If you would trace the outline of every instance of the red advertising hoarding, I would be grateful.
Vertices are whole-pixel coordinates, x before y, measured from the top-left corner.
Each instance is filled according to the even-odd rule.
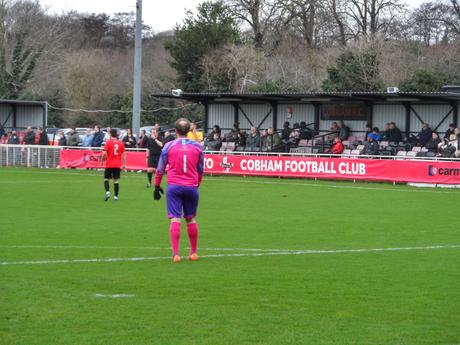
[[[410,160],[376,159],[344,158],[285,156],[270,156],[210,154],[205,154],[205,174],[233,175],[262,176],[306,178],[339,179],[400,182],[428,183],[433,184],[460,184],[460,161],[432,161]],[[71,167],[78,168],[101,168],[100,159],[101,151],[81,150],[62,150],[60,157],[60,167],[65,168]],[[127,152],[127,170],[145,170],[147,166],[144,152]]]

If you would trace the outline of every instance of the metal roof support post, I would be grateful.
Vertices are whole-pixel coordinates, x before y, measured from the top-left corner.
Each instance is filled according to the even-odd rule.
[[[278,103],[276,102],[270,102],[271,108],[272,106],[273,114],[273,118],[272,125],[275,131],[277,130],[277,126],[278,110]]]
[[[234,108],[234,124],[239,122],[239,108],[237,104],[233,103],[232,104]]]
[[[316,102],[313,102],[314,110],[314,131],[315,135],[318,135],[319,133],[320,115],[320,104]]]
[[[410,103],[404,103],[405,111],[406,109],[405,116],[405,129],[406,139],[408,139],[410,135],[410,124],[411,110],[412,108]]]
[[[48,113],[48,103],[44,103],[42,106],[43,112],[43,121],[42,128],[45,129],[47,125]]]
[[[452,103],[453,113],[452,112],[453,116],[453,123],[456,125],[458,125],[458,103]]]
[[[369,108],[368,116],[367,117],[367,121],[371,128],[373,128],[373,118],[374,102],[366,102],[366,104]]]
[[[204,104],[205,111],[204,118],[204,130],[206,134],[210,128],[209,125],[209,104],[210,103],[206,102]]]

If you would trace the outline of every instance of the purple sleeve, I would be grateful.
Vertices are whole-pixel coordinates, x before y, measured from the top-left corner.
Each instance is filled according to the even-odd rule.
[[[163,149],[160,156],[155,175],[155,179],[154,184],[155,186],[159,186],[161,183],[164,172],[168,163],[168,155],[169,149],[171,145],[167,145],[171,143],[170,141]]]

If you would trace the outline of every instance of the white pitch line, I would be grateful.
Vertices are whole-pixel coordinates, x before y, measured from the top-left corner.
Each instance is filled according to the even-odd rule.
[[[136,295],[130,294],[102,294],[98,293],[94,295],[96,296],[94,297],[103,298],[131,298],[135,296]]]
[[[202,258],[240,257],[254,257],[265,256],[288,255],[328,254],[356,253],[377,252],[411,251],[416,251],[442,249],[447,249],[460,248],[460,244],[455,245],[439,245],[420,247],[405,247],[383,248],[372,248],[350,249],[326,250],[309,250],[287,251],[270,252],[248,253],[237,253],[219,254],[201,255]],[[49,264],[78,263],[100,263],[144,261],[163,260],[170,260],[171,256],[161,256],[157,257],[146,257],[124,258],[104,258],[82,259],[43,260],[35,261],[8,261],[0,262],[0,265],[4,266],[9,265],[26,265]]]

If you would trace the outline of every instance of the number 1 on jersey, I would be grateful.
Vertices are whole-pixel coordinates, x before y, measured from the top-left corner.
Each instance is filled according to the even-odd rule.
[[[183,158],[183,172],[186,173],[187,171],[187,157],[184,153]]]

